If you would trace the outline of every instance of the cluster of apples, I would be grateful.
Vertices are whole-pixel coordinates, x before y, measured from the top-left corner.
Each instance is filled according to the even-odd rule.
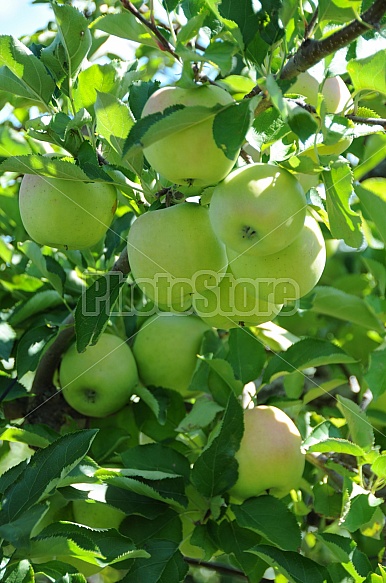
[[[309,292],[319,280],[325,264],[325,251],[324,240],[317,221],[306,213],[307,204],[303,189],[292,173],[273,164],[258,163],[247,165],[230,172],[236,160],[230,160],[216,143],[213,136],[213,116],[208,115],[208,119],[160,139],[144,149],[144,154],[151,165],[159,174],[175,184],[202,189],[216,183],[208,208],[195,202],[183,202],[170,207],[145,213],[135,220],[128,235],[128,255],[134,279],[145,295],[161,309],[182,312],[192,308],[208,324],[214,327],[226,329],[240,325],[258,325],[275,317],[285,302],[296,300]],[[153,114],[173,105],[226,107],[233,100],[227,92],[216,86],[203,86],[190,89],[171,87],[161,89],[152,94],[144,108],[144,116]]]
[[[64,398],[74,409],[87,416],[105,417],[116,412],[125,406],[138,386],[140,377],[145,384],[165,387],[181,391],[187,396],[190,382],[196,363],[196,356],[205,332],[210,328],[195,315],[186,316],[165,314],[152,317],[149,325],[143,324],[136,336],[132,351],[124,340],[113,334],[103,333],[97,344],[88,348],[84,353],[78,353],[73,344],[64,355],[60,367],[59,376]],[[260,405],[244,411],[244,432],[240,447],[236,455],[239,475],[236,483],[229,492],[236,503],[268,491],[278,497],[283,497],[292,489],[299,486],[304,467],[304,455],[301,450],[301,437],[295,425],[285,412],[273,406]]]
[[[220,87],[210,85],[187,89],[172,87],[160,89],[151,96],[144,108],[143,116],[148,116],[174,105],[214,108],[198,123],[166,136],[145,148],[144,153],[149,163],[160,175],[173,184],[191,188],[195,196],[208,186],[215,186],[208,206],[195,202],[182,202],[169,207],[144,213],[135,220],[128,235],[128,255],[134,279],[146,296],[158,306],[159,312],[146,320],[138,331],[132,349],[123,339],[105,332],[96,344],[79,355],[73,345],[63,357],[59,374],[64,397],[74,409],[87,416],[104,417],[121,409],[129,400],[140,382],[147,386],[159,386],[179,391],[185,399],[193,396],[189,388],[203,336],[212,327],[227,329],[241,325],[258,325],[275,317],[285,302],[294,301],[308,293],[316,284],[322,273],[326,258],[324,241],[318,222],[308,213],[304,191],[293,174],[273,164],[254,163],[232,170],[239,156],[229,159],[213,137],[213,115],[233,102],[232,97]],[[26,175],[20,188],[20,209],[23,222],[30,236],[39,243],[65,249],[82,249],[93,245],[101,239],[110,225],[116,208],[117,191],[109,184],[83,183]],[[230,492],[237,501],[269,491],[281,497],[299,484],[304,465],[299,432],[288,416],[274,407],[259,406],[244,413],[245,431],[237,458],[239,465],[239,479]],[[293,89],[306,94],[307,84]],[[338,105],[328,104],[330,108],[341,108],[341,99]]]

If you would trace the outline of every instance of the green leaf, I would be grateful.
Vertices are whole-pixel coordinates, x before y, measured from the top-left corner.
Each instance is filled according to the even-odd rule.
[[[241,0],[236,3],[232,2],[232,0],[223,0],[218,7],[220,13],[222,17],[234,22],[237,24],[241,32],[245,45],[251,42],[256,33],[259,28],[259,20],[254,10],[253,5],[251,0]]]
[[[55,83],[46,70],[42,62],[22,43],[15,38],[9,35],[2,35],[0,38],[0,65],[7,66],[12,75],[6,73],[7,77],[12,81],[13,76],[15,77],[12,88],[14,89],[21,85],[23,94],[31,97],[30,98],[44,106],[48,110],[48,105],[55,87]],[[20,95],[20,90],[16,94]],[[12,89],[8,86],[7,90]],[[19,80],[20,84],[18,84],[17,79]]]
[[[30,508],[15,520],[9,523],[0,526],[0,536],[11,544],[16,548],[28,548],[31,536],[31,533],[35,526],[48,510],[48,506],[44,504],[39,504]]]
[[[225,77],[231,71],[232,67],[232,60],[235,49],[234,44],[226,41],[218,42],[210,43],[205,51],[204,56],[206,60],[211,62],[215,64],[219,67],[221,74]]]
[[[366,212],[375,224],[380,236],[386,246],[386,178],[370,178],[355,186],[355,192],[357,195]]]
[[[34,570],[32,566],[28,560],[24,559],[19,562],[8,567],[6,573],[6,579],[4,579],[4,583],[35,583]]]
[[[338,402],[337,406],[346,419],[352,441],[358,445],[366,451],[370,450],[374,442],[374,432],[371,423],[369,422],[365,413],[358,405],[351,400],[339,395],[337,397]]]
[[[360,247],[363,241],[363,235],[360,229],[361,221],[360,216],[349,207],[349,200],[353,192],[353,178],[350,167],[348,162],[338,160],[332,166],[329,171],[323,171],[322,176],[326,191],[326,197],[327,209],[331,233],[334,238],[340,239],[344,239],[345,243],[354,248]]]
[[[240,527],[234,519],[232,522],[225,520],[218,525],[218,534],[219,546],[225,553],[235,557],[237,563],[247,576],[250,583],[260,583],[264,573],[268,567],[267,563],[248,551],[252,547],[261,539],[255,532],[248,529]]]
[[[270,565],[277,568],[279,572],[285,575],[288,579],[290,583],[320,583],[325,583],[327,576],[325,568],[312,560],[293,551],[284,551],[268,545],[258,545],[247,551],[258,555]]]
[[[29,464],[24,469],[15,482],[9,486],[5,493],[0,514],[0,525],[11,522],[60,484],[63,479],[79,462],[86,454],[98,430],[84,430],[63,436],[47,447],[35,453]]]
[[[27,300],[22,303],[18,304],[9,319],[9,322],[14,326],[18,326],[35,314],[42,312],[48,312],[50,308],[59,306],[63,304],[63,299],[55,290],[48,290],[36,293]]]
[[[16,338],[16,333],[13,329],[9,324],[5,322],[0,322],[0,358],[3,359],[8,360],[11,354],[15,338]]]
[[[232,505],[232,510],[239,526],[250,529],[263,537],[272,544],[282,549],[287,550],[297,551],[301,543],[301,539],[300,530],[294,515],[283,502],[269,495],[264,495],[256,498],[252,498],[246,501],[241,505]]]
[[[71,565],[58,560],[50,561],[34,565],[35,569],[35,573],[38,575],[43,574],[45,575],[56,583],[88,583],[84,576],[77,573],[77,569]],[[73,577],[77,575],[84,578],[79,580],[69,579],[69,581],[63,580],[63,578],[68,576]]]
[[[257,116],[253,122],[254,138],[258,147],[262,148],[282,139],[286,135],[290,133],[290,127],[285,123],[277,109],[273,107],[271,107]]]
[[[207,497],[212,497],[221,494],[230,488],[237,480],[237,469],[238,465],[234,456],[239,448],[243,432],[243,411],[235,396],[230,394],[227,406],[225,410],[224,417],[220,425],[218,433],[203,451],[196,461],[192,471],[191,481],[200,493]]]
[[[126,495],[130,497],[127,492],[133,493],[151,500],[159,501],[168,504],[177,511],[183,510],[186,505],[186,498],[183,492],[183,481],[176,476],[171,477],[165,476],[163,480],[159,480],[159,475],[154,474],[154,480],[149,479],[147,484],[144,478],[141,480],[130,477],[113,475],[100,470],[100,474],[105,482],[115,487],[118,487],[126,491]],[[138,470],[133,472],[137,474],[141,473],[145,475],[145,471]]]
[[[133,515],[138,515],[151,520],[155,519],[163,514],[167,510],[167,506],[162,502],[151,498],[145,495],[137,494],[132,491],[128,495],[128,489],[109,484],[106,491],[105,497],[107,503],[125,512],[128,516]]]
[[[120,525],[120,532],[131,539],[137,546],[146,545],[147,541],[162,540],[167,540],[179,544],[182,538],[182,527],[179,514],[167,507],[163,513],[156,517],[151,519],[136,515],[132,515]]]
[[[37,433],[33,431],[29,431],[21,427],[10,426],[0,431],[0,439],[7,441],[17,442],[21,443],[25,443],[30,446],[42,448],[46,447],[52,442],[46,437],[42,436]]]
[[[32,261],[33,265],[37,268],[41,275],[43,277],[47,279],[55,290],[61,295],[63,295],[63,290],[66,279],[66,274],[63,268],[53,257],[44,255],[43,254],[39,245],[31,241],[25,241],[20,247],[21,251]]]
[[[384,329],[382,324],[368,304],[361,298],[332,287],[322,286],[317,286],[312,290],[311,295],[312,305],[311,310],[317,313],[331,316],[335,318],[356,324],[368,330],[375,330],[380,333],[383,333]]]
[[[176,429],[177,432],[186,433],[196,432],[199,429],[207,427],[215,418],[218,413],[223,410],[223,407],[205,395],[195,401],[191,410],[184,418]]]
[[[347,71],[349,74],[356,91],[361,91],[365,90],[374,91],[386,94],[385,62],[386,58],[386,48],[376,53],[362,59],[355,59],[350,61],[347,65]]]
[[[53,42],[41,51],[41,58],[43,62],[52,72],[59,86],[68,76],[71,79],[75,78],[80,66],[90,50],[92,42],[92,37],[89,29],[87,20],[84,15],[75,8],[69,5],[59,5],[53,2],[52,7],[54,12],[58,30],[57,34]]]
[[[77,84],[74,90],[74,102],[77,110],[84,108],[88,110],[92,116],[94,113],[94,104],[96,103],[98,92],[102,92],[106,94],[113,93],[116,85],[116,70],[112,63],[102,64],[95,64],[80,72],[77,79]]]
[[[307,451],[310,452],[331,452],[344,454],[361,457],[365,455],[365,453],[363,449],[357,445],[345,439],[339,438],[330,438],[310,446]]]
[[[370,365],[368,370],[364,377],[373,395],[374,399],[376,399],[386,392],[386,349],[381,350],[377,350],[373,352],[370,357]]]
[[[28,156],[19,156],[11,157],[4,161],[0,165],[0,172],[15,172],[19,174],[34,174],[42,176],[47,176],[51,178],[59,178],[63,180],[69,180],[89,181],[88,176],[77,166],[70,162],[38,155],[32,155]]]
[[[205,361],[211,369],[209,374],[208,381],[209,389],[214,398],[221,406],[225,407],[228,401],[230,395],[234,394],[237,398],[241,395],[243,388],[243,383],[239,380],[235,378],[233,370],[229,362],[219,358],[214,358],[210,359],[205,359]]]
[[[160,81],[143,81],[138,83],[133,84],[130,88],[129,97],[129,103],[130,109],[135,119],[137,120],[141,118],[142,113],[144,106],[152,94],[159,89],[160,85]]]
[[[378,456],[372,464],[371,467],[372,472],[376,474],[379,477],[385,479],[386,477],[386,454],[383,454]]]
[[[294,344],[284,352],[281,352],[272,357],[264,373],[263,380],[264,383],[270,382],[274,378],[282,374],[317,366],[339,363],[354,363],[355,359],[348,355],[339,347],[327,341],[314,338],[305,338]]]
[[[150,35],[148,29],[136,19],[134,15],[127,10],[123,9],[119,13],[102,16],[93,21],[90,26],[91,29],[97,29],[118,37],[134,41],[154,48],[158,48],[158,45],[154,37]]]
[[[298,105],[292,106],[293,104],[287,100],[289,112],[287,123],[294,133],[299,137],[302,142],[306,142],[307,139],[318,131],[318,125],[313,115],[306,110],[302,107]]]
[[[183,45],[185,44],[199,33],[200,29],[203,25],[206,16],[204,11],[196,15],[189,19],[185,25],[181,27],[178,33],[177,38],[179,45]]]
[[[315,427],[313,428],[311,432],[308,436],[304,441],[302,445],[306,450],[311,446],[332,438],[341,438],[341,432],[331,421],[327,420],[320,423]]]
[[[354,179],[358,181],[379,164],[386,158],[386,133],[377,133],[366,140],[360,162],[354,169]],[[359,111],[357,115],[361,115]],[[361,186],[363,187],[363,182]]]
[[[264,366],[266,357],[264,346],[248,328],[232,328],[229,334],[229,354],[227,358],[232,367],[236,377],[240,379],[245,384],[258,378]]]
[[[118,154],[122,157],[124,142],[134,122],[127,106],[114,96],[108,93],[102,93],[98,91],[95,106],[97,125],[97,132],[101,134]]]
[[[245,140],[245,137],[254,120],[254,112],[260,97],[244,100],[238,103],[231,104],[221,111],[216,114],[213,123],[213,133],[214,139],[218,147],[222,150],[226,157],[232,160],[237,156],[240,149]]]
[[[58,522],[49,525],[36,537],[32,540],[31,549],[32,556],[36,556],[32,553],[53,556],[61,556],[64,561],[66,556],[77,556],[92,564],[103,566],[117,563],[125,559],[134,559],[140,557],[148,557],[149,555],[145,550],[137,549],[131,540],[119,533],[114,529],[101,530],[93,529],[69,522]],[[49,550],[49,545],[52,545],[52,550]]]
[[[342,536],[335,534],[325,532],[323,533],[316,533],[317,539],[321,541],[329,550],[334,556],[337,562],[342,563],[348,563],[351,559],[352,554],[355,547],[355,543],[350,538]]]
[[[151,556],[147,559],[138,559],[134,561],[133,565],[126,576],[119,583],[144,583],[144,573],[146,573],[146,583],[182,583],[185,579],[188,569],[188,565],[184,560],[182,555],[178,549],[178,545],[175,542],[166,540],[152,540],[147,543],[146,548],[149,552]]]
[[[78,301],[75,312],[75,324],[77,347],[78,352],[82,352],[90,345],[95,345],[106,326],[110,317],[110,314],[118,297],[121,288],[127,279],[120,273],[107,273],[98,279],[82,294]]]
[[[125,468],[166,472],[168,474],[183,477],[186,482],[189,480],[190,469],[188,460],[183,455],[171,448],[158,444],[146,444],[140,446],[131,448],[122,454],[121,457]]]
[[[32,153],[31,148],[25,137],[11,127],[4,125],[0,129],[0,156],[5,157],[19,155],[27,155]],[[0,77],[1,79],[1,72]]]
[[[382,503],[382,499],[375,498],[372,494],[368,493],[369,494],[359,494],[351,499],[348,512],[344,516],[344,518],[340,524],[350,532],[354,532],[360,528],[364,524],[370,521],[377,507]]]

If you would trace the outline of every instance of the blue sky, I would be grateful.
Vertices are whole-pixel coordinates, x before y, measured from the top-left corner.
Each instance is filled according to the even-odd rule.
[[[52,12],[49,4],[32,4],[32,0],[1,0],[0,34],[11,34],[18,37],[24,34],[30,34],[43,27],[50,19]]]

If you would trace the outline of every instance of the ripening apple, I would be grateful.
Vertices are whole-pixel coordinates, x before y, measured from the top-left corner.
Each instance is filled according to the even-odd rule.
[[[263,299],[257,297],[256,292],[256,284],[254,280],[242,279],[236,279],[230,271],[228,271],[218,286],[193,295],[193,307],[200,318],[210,326],[226,330],[239,326],[255,326],[271,320],[278,314],[282,306],[270,303]]]
[[[256,256],[244,254],[241,255],[232,250],[228,250],[229,265],[236,279],[249,278],[256,281],[256,288],[258,296],[277,304],[282,304],[288,301],[293,301],[307,294],[319,281],[326,263],[326,250],[323,236],[318,223],[313,217],[307,215],[301,233],[289,246],[277,253],[263,256]]]
[[[211,200],[209,214],[213,230],[228,248],[238,252],[256,255],[267,255],[277,252],[291,244],[298,235],[303,227],[307,205],[303,189],[300,184],[290,172],[273,164],[257,163],[239,168],[230,173],[214,190]]]
[[[229,159],[216,143],[213,136],[213,124],[214,116],[182,130],[177,128],[175,132],[157,141],[144,149],[144,153],[150,165],[160,174],[175,184],[202,187],[217,183],[229,173],[238,157],[238,153],[233,159]],[[151,95],[144,107],[142,117],[158,112],[162,112],[170,106],[180,104],[186,106],[200,106],[210,108],[219,105],[226,105],[235,102],[229,93],[220,87],[209,85],[204,85],[191,88],[165,87],[160,89]]]
[[[83,415],[93,417],[104,417],[114,413],[123,407],[128,401],[138,383],[138,373],[136,363],[130,347],[119,337],[105,332],[99,339],[96,345],[88,347],[84,353],[78,353],[74,343],[64,355],[59,370],[59,379],[62,390],[63,396],[70,406]]]
[[[280,498],[299,486],[305,465],[305,456],[301,450],[301,436],[295,424],[285,412],[273,406],[261,405],[244,411],[244,432],[239,449],[235,456],[238,463],[238,477],[237,481],[230,491],[231,496],[240,501],[268,492],[270,494]]]
[[[184,202],[171,207],[145,213],[135,220],[128,234],[128,256],[133,276],[145,295],[163,309],[171,309],[177,311],[183,311],[191,305],[191,294],[211,286],[216,286],[225,272],[228,263],[224,244],[218,240],[212,229],[207,208],[195,203]]]
[[[22,179],[19,196],[20,213],[23,224],[29,236],[39,244],[67,250],[78,250],[87,248],[94,245],[100,241],[110,226],[113,219],[117,204],[117,192],[115,187],[107,183],[84,182],[27,174]]]
[[[290,88],[290,93],[297,93],[303,95],[306,99],[307,103],[315,107],[317,106],[319,91],[323,95],[327,113],[337,114],[342,112],[353,104],[350,92],[346,85],[340,76],[330,77],[326,78],[320,91],[320,82],[312,75],[310,71],[306,71],[299,74],[295,82]]]
[[[88,499],[86,500],[74,500],[72,503],[72,508],[75,522],[92,528],[101,529],[109,529],[111,528],[118,529],[126,514],[119,509],[97,500]]]
[[[146,386],[153,386],[176,390],[184,397],[194,396],[192,392],[188,390],[197,362],[197,356],[205,332],[211,328],[195,315],[173,314],[164,313],[152,316],[142,325],[136,336],[133,347],[133,353],[137,363],[140,378]]]

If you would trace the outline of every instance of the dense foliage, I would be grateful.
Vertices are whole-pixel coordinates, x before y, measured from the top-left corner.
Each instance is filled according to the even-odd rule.
[[[87,578],[94,583],[262,582],[293,583],[385,583],[386,401],[386,173],[386,85],[385,0],[221,0],[93,0],[51,2],[52,23],[19,39],[0,35],[0,107],[9,112],[0,129],[0,493],[0,580],[10,583],[82,583]],[[287,184],[302,209],[303,193],[319,245],[327,257],[324,271],[301,261],[313,244],[310,238],[290,261],[293,277],[303,290],[291,297],[285,290],[276,297],[268,319],[234,317],[232,309],[244,300],[235,295],[222,321],[208,319],[198,299],[192,300],[197,314],[161,316],[159,310],[191,310],[191,292],[160,303],[136,274],[142,269],[141,244],[149,260],[144,277],[165,258],[183,271],[197,264],[224,277],[221,211],[225,208],[216,185],[233,168],[248,168],[255,164],[270,164],[285,177],[274,196],[281,214],[287,210]],[[238,462],[244,430],[244,411],[258,405],[279,408],[293,420],[301,437],[301,482],[267,487],[262,474],[279,476],[292,465],[291,452],[254,471],[264,491],[244,500],[237,499]],[[166,103],[167,108],[144,105],[163,85],[177,86],[184,95],[203,85],[208,88],[202,101]],[[87,394],[90,402],[103,390],[110,404],[80,411],[64,387],[87,375],[88,383],[100,383]],[[80,192],[96,224],[82,226],[82,219],[63,204],[54,213],[56,191],[68,200]],[[268,427],[255,448],[262,454],[279,440],[280,431]],[[192,177],[174,178],[196,162],[205,175],[201,183]],[[268,257],[299,241],[297,230],[281,247],[281,230]],[[110,360],[108,335],[118,337],[124,350]],[[205,127],[193,149],[182,137]],[[240,248],[227,253],[244,274]],[[129,396],[115,400],[128,378]],[[179,224],[187,228],[184,242],[176,234]],[[239,218],[237,205],[224,216]],[[86,354],[89,364],[76,364]],[[64,353],[68,363],[59,369]],[[247,239],[256,233],[246,228]]]

